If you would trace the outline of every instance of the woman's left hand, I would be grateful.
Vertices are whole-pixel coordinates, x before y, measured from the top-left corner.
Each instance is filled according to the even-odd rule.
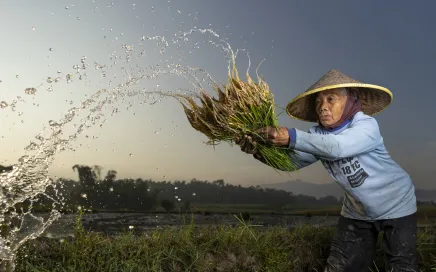
[[[289,146],[290,140],[290,138],[287,127],[280,127],[277,129],[273,127],[269,126],[271,127],[265,127],[260,129],[256,131],[266,144],[276,147],[285,147]],[[262,139],[258,141],[262,142]]]

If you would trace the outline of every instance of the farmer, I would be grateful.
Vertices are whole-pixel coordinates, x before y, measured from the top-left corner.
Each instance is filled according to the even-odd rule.
[[[387,258],[389,271],[418,271],[416,248],[417,220],[416,216],[417,206],[414,186],[410,177],[390,156],[384,145],[377,121],[371,116],[384,110],[392,101],[392,94],[388,89],[374,85],[361,83],[335,70],[331,70],[307,90],[298,96],[287,105],[287,112],[291,117],[301,120],[319,123],[306,132],[293,128],[280,127],[277,131],[274,127],[261,128],[258,133],[269,145],[280,147],[286,147],[295,151],[294,160],[298,162],[299,169],[320,161],[331,176],[345,192],[342,209],[330,250],[330,254],[324,271],[368,271],[373,262],[378,234],[383,230],[383,247]],[[262,157],[256,150],[256,142],[261,140],[246,136],[235,140],[244,152],[251,154],[257,159],[265,163]]]

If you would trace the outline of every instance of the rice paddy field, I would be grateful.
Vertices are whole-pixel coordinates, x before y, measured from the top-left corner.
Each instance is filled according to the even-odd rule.
[[[102,233],[86,230],[81,223],[82,212],[76,216],[74,237],[58,239],[40,238],[28,242],[19,250],[15,271],[157,271],[321,271],[328,255],[334,227],[318,227],[311,225],[305,225],[289,228],[279,226],[260,228],[239,216],[234,217],[236,225],[212,224],[199,227],[194,225],[193,217],[186,214],[185,223],[176,228],[162,228],[143,233],[138,233],[129,230],[113,235],[106,235]],[[420,228],[418,238],[418,249],[421,271],[436,271],[436,224],[427,218],[421,218],[422,222],[427,223],[425,228]],[[384,271],[385,260],[382,253],[381,232],[377,249],[378,253],[371,271]]]
[[[306,216],[315,215],[323,216],[327,215],[336,216],[340,215],[341,207],[340,205],[332,206],[328,206],[320,208],[306,209],[305,208],[293,205],[286,205],[278,210],[277,207],[270,205],[255,204],[251,205],[243,204],[240,205],[236,204],[192,204],[190,209],[194,212],[228,213],[237,213],[248,212],[257,214],[268,213],[280,213],[292,215],[308,215]],[[418,205],[418,213],[419,217],[423,218],[428,217],[436,217],[436,206],[429,204]]]

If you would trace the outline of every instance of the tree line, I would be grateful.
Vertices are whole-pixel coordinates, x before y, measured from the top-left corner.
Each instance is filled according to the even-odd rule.
[[[101,166],[75,165],[71,168],[78,173],[78,181],[70,179],[60,178],[54,182],[52,186],[48,187],[45,193],[38,196],[38,201],[33,204],[33,208],[53,207],[53,200],[62,200],[60,209],[73,211],[80,207],[84,209],[114,211],[140,211],[144,212],[160,210],[173,211],[178,208],[188,210],[192,204],[230,204],[265,205],[280,211],[284,206],[307,209],[323,207],[342,204],[342,200],[332,196],[328,196],[318,199],[312,196],[300,195],[295,195],[290,192],[256,186],[244,187],[240,185],[227,184],[222,179],[207,181],[193,179],[188,182],[184,181],[154,181],[150,179],[117,179],[117,170],[110,170],[103,176]]]

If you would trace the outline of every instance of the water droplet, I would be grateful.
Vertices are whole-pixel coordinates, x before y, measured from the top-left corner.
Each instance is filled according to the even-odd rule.
[[[24,123],[24,120],[21,120],[21,123]]]
[[[49,48],[49,51],[53,51],[54,49],[53,48]]]
[[[51,77],[48,77],[47,80],[48,83],[51,83],[55,80]]]
[[[197,194],[195,192],[191,194],[194,196]]]
[[[130,225],[129,228],[130,229],[134,229],[134,226]]]
[[[166,176],[166,175],[164,175],[163,177],[165,180]]]
[[[60,126],[62,126],[60,124],[53,120],[50,120],[49,123],[49,125],[53,127]]]
[[[111,187],[110,186],[109,191],[113,192],[115,190],[113,189],[115,188]]]
[[[71,74],[67,74],[66,77],[67,83],[71,83],[72,79],[72,75]]]
[[[179,188],[177,187],[173,188],[176,190]]]
[[[48,88],[47,89],[48,93],[49,92],[53,91],[53,89],[54,88],[50,87]]]
[[[82,193],[81,196],[83,198],[87,198],[87,194],[86,193]]]
[[[38,146],[35,142],[31,142],[26,148],[25,146],[25,150],[29,151],[31,150],[35,150]]]
[[[19,78],[19,75],[17,73],[16,78]]]
[[[131,153],[128,155],[131,157],[134,155]]]
[[[0,107],[3,109],[7,107],[8,105],[8,103],[4,101],[0,102]]]
[[[159,131],[155,131],[155,134],[158,135],[159,133]]]
[[[35,94],[36,92],[36,88],[26,88],[25,91],[26,94]]]

